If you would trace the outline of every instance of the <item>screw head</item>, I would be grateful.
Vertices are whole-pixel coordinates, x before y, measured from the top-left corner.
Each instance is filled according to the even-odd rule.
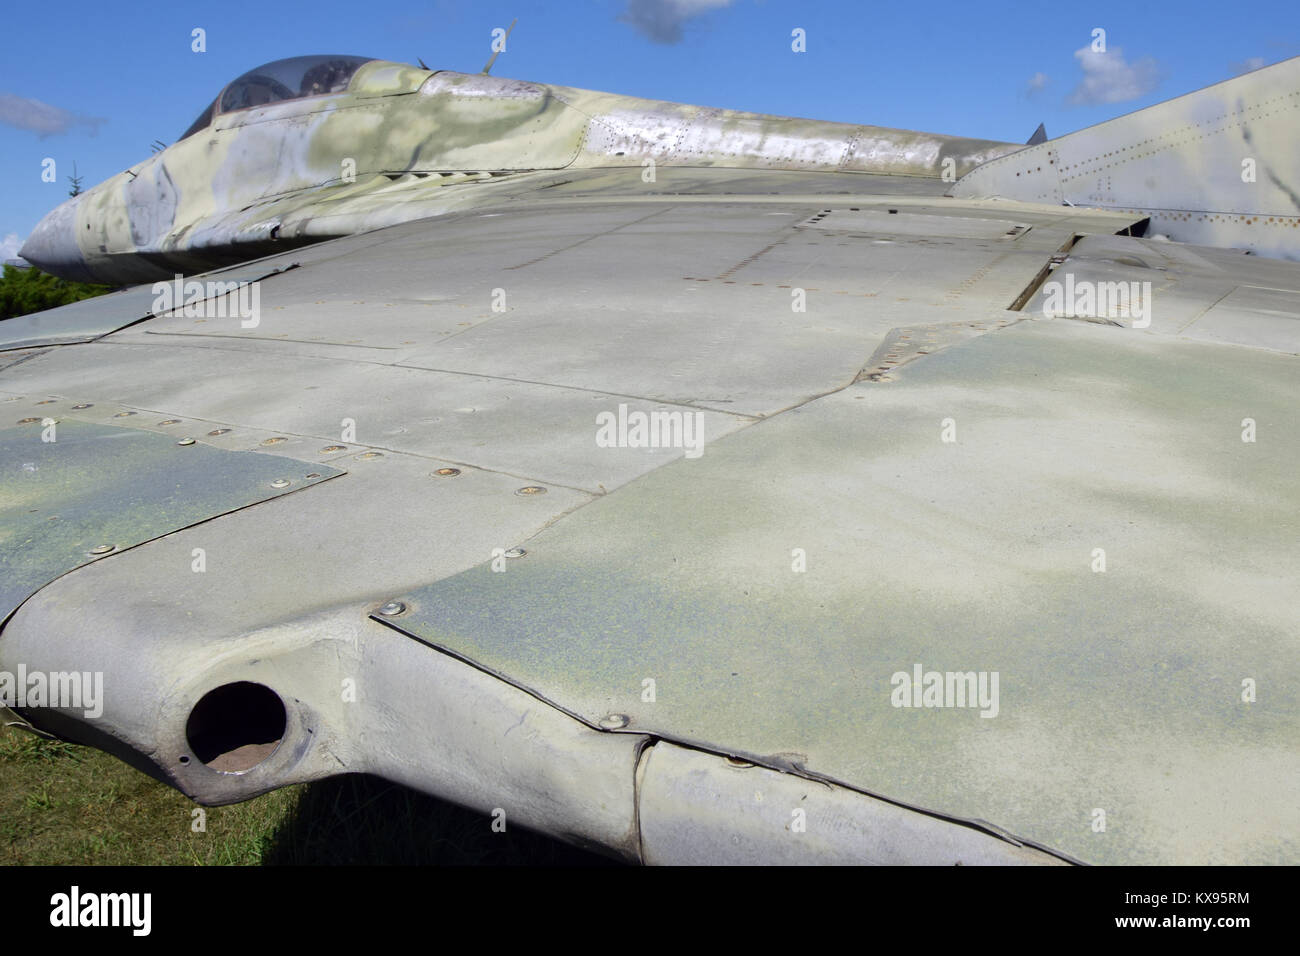
[[[40,400],[34,404],[39,405],[50,404],[55,403],[56,400]]]
[[[116,549],[116,546],[112,544],[104,544],[91,549],[88,554],[95,555],[102,555],[110,553]]]
[[[454,477],[461,474],[461,469],[448,467],[435,470],[432,474],[438,477]]]
[[[401,614],[406,610],[406,606],[403,602],[397,601],[392,601],[383,605],[377,609],[377,613],[383,616],[396,616]]]
[[[321,453],[333,453],[346,450],[346,446],[338,445],[331,445],[321,448]]]
[[[87,409],[93,407],[93,403],[84,403],[71,406],[75,410],[82,410]]]
[[[373,451],[369,451],[356,456],[354,457],[358,460],[371,460],[384,457],[382,453]]]
[[[508,558],[520,558],[527,554],[527,550],[517,547],[509,549],[504,552],[504,556]]]
[[[597,722],[602,729],[611,730],[615,730],[624,728],[628,726],[630,719],[626,714],[608,714]]]
[[[526,486],[517,490],[515,494],[522,496],[530,496],[539,495],[547,493],[547,489],[540,486]]]
[[[130,417],[138,413],[134,411],[122,411],[115,414],[113,417]]]
[[[170,419],[159,422],[159,426],[168,426],[178,424],[180,423],[180,420],[174,419]]]
[[[283,488],[287,487],[291,484],[290,479],[280,478],[274,480],[270,483],[272,488]]]
[[[182,446],[186,446],[195,444],[195,439],[191,437],[186,437],[178,441],[177,444]]]
[[[212,430],[207,434],[210,436],[217,436],[225,434],[230,432],[230,428],[220,428]]]
[[[283,437],[274,437],[263,440],[260,444],[264,445],[270,445],[280,443],[286,441],[287,439]]]

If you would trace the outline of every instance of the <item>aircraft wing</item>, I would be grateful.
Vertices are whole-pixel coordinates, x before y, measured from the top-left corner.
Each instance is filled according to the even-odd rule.
[[[534,190],[448,216],[333,241],[239,267],[259,277],[260,321],[127,307],[79,344],[31,346],[29,327],[0,356],[5,522],[0,558],[10,570],[0,670],[103,672],[102,715],[67,707],[23,710],[36,725],[116,752],[205,803],[234,802],[290,783],[364,770],[635,861],[1231,863],[1296,861],[1300,820],[1295,688],[1300,375],[1300,265],[1132,237],[1134,213],[942,196],[942,182],[830,173],[664,169],[651,187],[632,169],[545,174]],[[1064,268],[1097,281],[1152,284],[1150,323],[1044,316],[1045,279]]]

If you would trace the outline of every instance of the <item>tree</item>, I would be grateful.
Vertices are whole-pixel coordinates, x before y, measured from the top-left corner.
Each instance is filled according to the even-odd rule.
[[[67,281],[42,272],[35,268],[22,269],[5,264],[0,282],[0,319],[6,319],[44,310],[114,291],[114,287]]]

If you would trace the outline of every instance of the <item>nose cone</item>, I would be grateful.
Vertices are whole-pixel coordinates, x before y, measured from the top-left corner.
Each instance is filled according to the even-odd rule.
[[[19,252],[21,257],[43,271],[68,280],[87,282],[96,281],[89,270],[78,245],[76,232],[79,197],[74,197],[59,206],[44,217],[32,232]]]

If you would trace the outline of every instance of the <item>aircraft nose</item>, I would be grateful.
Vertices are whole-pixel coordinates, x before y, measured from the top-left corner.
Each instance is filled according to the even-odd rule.
[[[40,221],[19,251],[21,257],[43,271],[68,280],[90,282],[96,281],[88,268],[77,242],[76,232],[79,198],[75,197],[58,206]]]

